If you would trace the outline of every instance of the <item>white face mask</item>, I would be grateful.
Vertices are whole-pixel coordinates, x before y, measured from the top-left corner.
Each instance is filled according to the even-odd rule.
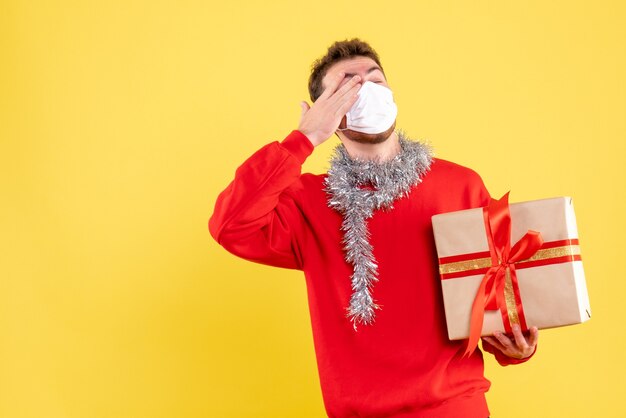
[[[351,108],[346,114],[346,128],[337,130],[351,130],[368,134],[376,134],[384,132],[392,126],[397,116],[397,107],[393,99],[393,92],[388,88],[370,81],[366,81],[361,87],[358,93],[358,98]]]

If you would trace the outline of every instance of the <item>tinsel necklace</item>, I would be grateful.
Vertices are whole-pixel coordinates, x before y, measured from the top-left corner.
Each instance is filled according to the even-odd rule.
[[[352,293],[349,305],[346,309],[348,318],[352,321],[355,332],[359,323],[367,325],[373,323],[376,309],[381,309],[372,296],[372,289],[374,282],[378,281],[378,265],[373,253],[373,247],[369,241],[369,233],[366,221],[371,218],[375,210],[382,209],[386,211],[392,210],[394,201],[408,195],[411,188],[421,182],[423,175],[429,170],[432,160],[432,150],[428,145],[408,139],[403,131],[397,130],[400,152],[393,158],[386,161],[374,160],[365,160],[350,157],[344,145],[340,144],[336,147],[330,161],[330,167],[324,183],[328,199],[328,206],[338,211],[343,217],[341,229],[344,233],[342,241],[346,261],[354,266],[351,281]]]

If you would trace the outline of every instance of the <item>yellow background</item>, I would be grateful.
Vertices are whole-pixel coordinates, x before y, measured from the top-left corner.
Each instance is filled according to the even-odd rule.
[[[586,324],[541,332],[538,355],[525,365],[503,368],[488,357],[485,374],[494,383],[487,397],[494,417],[624,417],[626,282],[624,267],[626,157],[626,9],[622,1],[377,1],[343,2],[247,1],[3,1],[0,11],[0,418],[160,417],[323,417],[324,412],[313,348],[303,274],[247,262],[230,255],[212,240],[206,226],[216,198],[244,159],[269,141],[280,140],[297,126],[310,64],[334,41],[359,35],[379,52],[399,107],[398,125],[414,138],[432,142],[438,156],[477,169],[494,197],[510,190],[512,202],[563,195],[574,196],[593,318]],[[317,148],[303,170],[323,173],[336,137]]]

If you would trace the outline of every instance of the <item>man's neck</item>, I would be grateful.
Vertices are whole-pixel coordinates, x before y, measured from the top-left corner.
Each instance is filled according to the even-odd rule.
[[[357,158],[363,160],[376,160],[380,162],[391,160],[399,153],[401,149],[397,133],[394,130],[388,139],[383,142],[375,144],[366,144],[353,141],[345,137],[342,142],[351,158]]]

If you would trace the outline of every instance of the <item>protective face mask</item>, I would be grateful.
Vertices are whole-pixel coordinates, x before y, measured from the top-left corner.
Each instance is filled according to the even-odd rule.
[[[358,93],[358,98],[351,108],[346,114],[347,127],[339,130],[351,130],[368,134],[376,134],[384,132],[392,126],[397,116],[397,107],[393,99],[393,92],[388,88],[370,81],[366,81],[361,87]]]

